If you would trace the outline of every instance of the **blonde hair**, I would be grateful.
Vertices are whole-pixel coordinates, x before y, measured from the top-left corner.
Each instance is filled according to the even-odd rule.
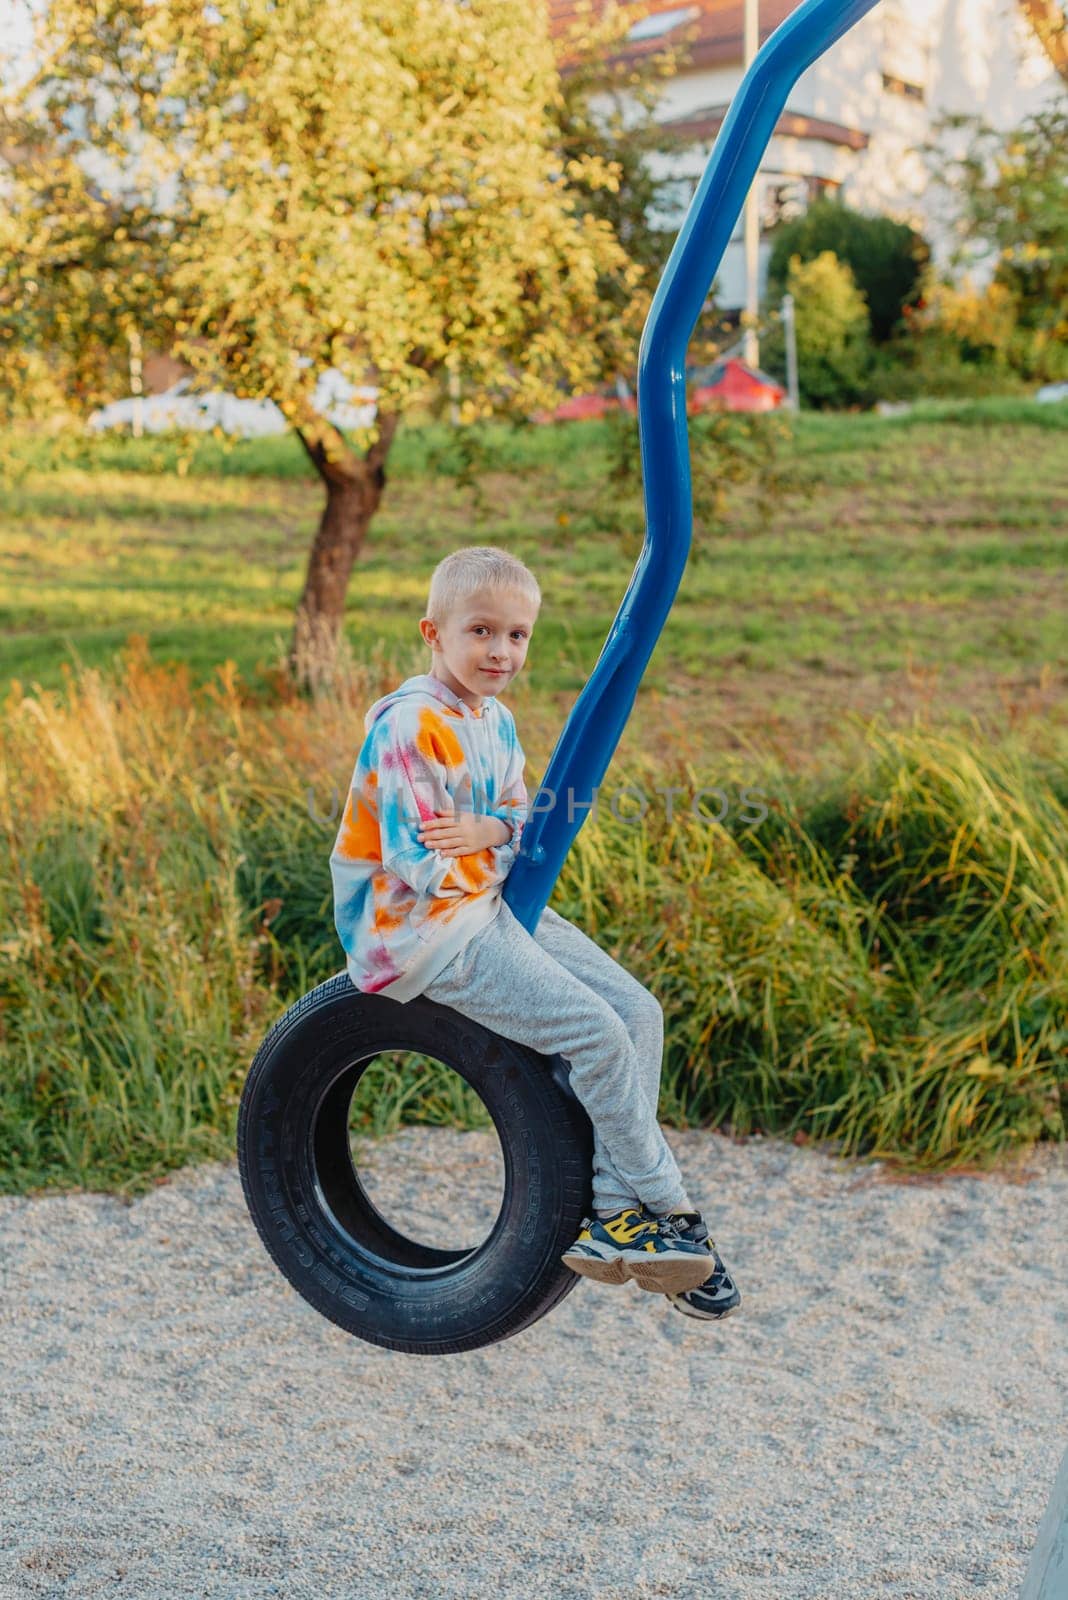
[[[436,567],[431,579],[426,616],[439,626],[476,593],[488,589],[501,591],[516,590],[530,600],[537,611],[541,603],[541,592],[534,574],[517,558],[505,551],[492,546],[475,546],[458,549],[443,559]]]

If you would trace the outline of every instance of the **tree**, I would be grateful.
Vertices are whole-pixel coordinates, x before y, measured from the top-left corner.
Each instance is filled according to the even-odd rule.
[[[804,398],[815,406],[843,406],[866,400],[871,357],[867,303],[848,264],[839,261],[832,251],[824,251],[809,262],[794,254],[787,267],[786,288],[794,300],[799,384]],[[782,325],[776,322],[765,344],[765,360],[770,372],[782,372],[785,364]]]
[[[911,227],[887,217],[862,213],[833,198],[815,201],[800,217],[782,224],[775,232],[768,270],[769,300],[778,300],[784,291],[789,264],[794,254],[807,262],[828,251],[848,265],[868,304],[872,335],[878,342],[888,339],[900,322],[904,308],[916,301],[929,252],[926,242]]]
[[[0,234],[0,311],[13,333],[0,343],[0,379],[26,377],[26,351],[47,359],[82,409],[105,397],[123,361],[131,327],[244,396],[276,400],[325,484],[325,505],[311,551],[290,645],[290,669],[305,683],[331,668],[351,569],[384,491],[389,448],[404,412],[437,396],[449,374],[462,380],[461,416],[468,422],[502,406],[526,413],[550,402],[558,379],[587,386],[634,344],[644,306],[638,287],[642,276],[605,221],[580,205],[573,186],[612,188],[617,176],[604,158],[571,153],[564,166],[556,148],[559,89],[543,5],[518,0],[250,0],[218,7],[196,0],[53,0],[40,22],[41,68],[6,109],[7,216]],[[343,437],[310,407],[316,374],[329,365],[379,390],[377,422],[359,436]]]
[[[1013,363],[1026,373],[1060,375],[1068,342],[1068,109],[1062,103],[1031,116],[1016,129],[999,133],[975,115],[943,118],[926,150],[934,181],[945,195],[956,242],[950,264],[956,269],[981,268],[1010,296],[1016,324],[1012,353]]]

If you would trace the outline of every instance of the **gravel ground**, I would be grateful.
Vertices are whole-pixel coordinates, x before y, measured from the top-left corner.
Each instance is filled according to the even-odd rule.
[[[355,1341],[315,1314],[273,1269],[246,1214],[235,1165],[191,1168],[132,1205],[99,1195],[0,1200],[0,1338],[6,1389],[0,1431],[0,1598],[111,1596],[111,1600],[373,1600],[676,1600],[874,1600],[1015,1597],[1066,1440],[1068,1150],[1043,1149],[1010,1174],[902,1184],[878,1166],[846,1167],[809,1148],[668,1130],[668,1137],[745,1295],[741,1313],[719,1326],[686,1320],[660,1296],[583,1281],[551,1316],[489,1350],[434,1359],[396,1354]],[[409,1129],[374,1150],[379,1194],[472,1194],[466,1226],[474,1239],[493,1190],[493,1134]]]

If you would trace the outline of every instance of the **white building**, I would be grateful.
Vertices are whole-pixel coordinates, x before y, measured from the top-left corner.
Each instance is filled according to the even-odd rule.
[[[1066,94],[1068,47],[1064,31],[1037,30],[1031,16],[1058,21],[1061,0],[879,0],[878,4],[798,80],[764,158],[758,180],[762,229],[794,214],[818,194],[836,194],[858,209],[888,214],[919,228],[931,243],[937,258],[944,253],[949,237],[940,223],[938,194],[928,192],[925,166],[916,152],[943,114],[979,113],[994,127],[1007,129]],[[690,141],[671,171],[697,181],[743,72],[743,0],[699,0],[665,5],[654,0],[654,10],[631,29],[623,56],[635,60],[671,43],[690,41],[689,58],[663,88],[657,118]],[[724,309],[739,309],[746,299],[741,219],[717,277],[717,300]],[[758,0],[761,43],[795,8],[796,0]],[[553,28],[562,29],[575,11],[573,0],[548,0]],[[771,246],[761,239],[761,284]]]

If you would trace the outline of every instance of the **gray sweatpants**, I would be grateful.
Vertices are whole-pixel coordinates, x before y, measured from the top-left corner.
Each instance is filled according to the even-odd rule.
[[[594,1129],[593,1202],[596,1212],[608,1214],[642,1201],[656,1213],[692,1209],[679,1168],[656,1120],[664,1038],[662,1008],[654,995],[572,923],[546,906],[531,936],[503,901],[497,917],[477,933],[423,992],[502,1035],[548,1055],[560,1053],[570,1062],[570,1082]]]

